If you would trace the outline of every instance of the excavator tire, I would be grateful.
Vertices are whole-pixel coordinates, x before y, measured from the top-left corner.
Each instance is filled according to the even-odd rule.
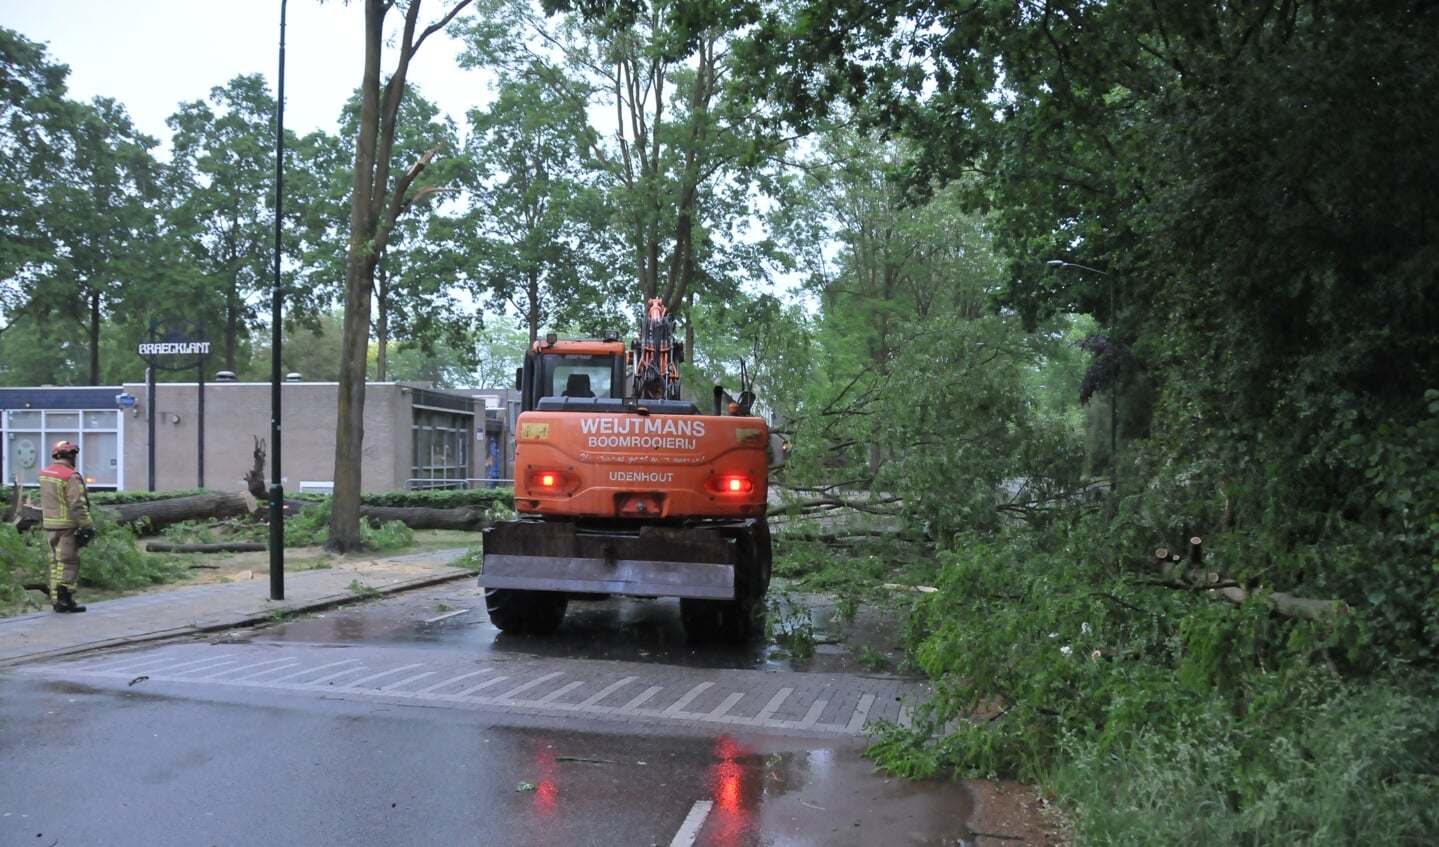
[[[567,608],[568,598],[565,593],[514,589],[496,589],[486,588],[485,595],[487,611],[492,624],[503,632],[512,634],[539,635],[553,634],[561,625]]]
[[[770,581],[771,559],[770,534],[767,524],[761,522],[735,536],[738,559],[735,570],[735,600],[680,598],[681,619],[688,639],[695,642],[720,642],[730,644],[744,644],[763,631],[763,599]]]

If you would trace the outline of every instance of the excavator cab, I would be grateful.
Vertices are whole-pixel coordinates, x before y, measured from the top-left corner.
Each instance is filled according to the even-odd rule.
[[[523,411],[535,410],[547,397],[562,400],[605,400],[622,401],[625,395],[627,358],[626,349],[614,333],[607,333],[604,340],[557,340],[553,334],[536,342],[526,354],[523,367],[517,375]]]

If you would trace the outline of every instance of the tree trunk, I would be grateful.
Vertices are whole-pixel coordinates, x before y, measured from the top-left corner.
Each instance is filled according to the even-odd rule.
[[[155,534],[172,525],[184,522],[255,515],[259,509],[258,501],[247,491],[229,493],[217,492],[160,500],[103,507],[107,513],[113,515],[117,523],[141,528],[144,534]]]
[[[262,552],[268,549],[266,544],[250,542],[238,542],[183,544],[179,544],[160,542],[149,542],[144,549],[148,552],[185,553],[224,553],[247,552]]]
[[[230,493],[219,492],[111,506],[97,507],[97,511],[103,512],[118,524],[134,526],[143,534],[156,534],[177,523],[256,515],[260,507],[256,499],[246,491]],[[20,513],[10,521],[21,533],[41,523],[42,514],[38,506],[21,506]]]
[[[469,508],[439,509],[419,507],[407,508],[361,506],[361,517],[373,527],[377,527],[386,522],[400,521],[412,529],[434,529],[472,531],[480,531],[493,524],[481,510]]]

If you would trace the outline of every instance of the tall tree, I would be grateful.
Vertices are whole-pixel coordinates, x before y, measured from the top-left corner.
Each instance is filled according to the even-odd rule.
[[[435,22],[420,28],[421,0],[411,0],[394,43],[398,46],[397,62],[389,78],[382,82],[382,57],[387,13],[396,5],[392,0],[365,0],[365,59],[351,193],[349,237],[345,263],[344,328],[340,369],[332,516],[326,549],[341,553],[356,549],[360,543],[360,507],[366,365],[371,331],[371,311],[377,267],[388,245],[397,218],[416,201],[415,181],[437,151],[433,150],[392,179],[391,170],[401,103],[406,93],[406,79],[412,59],[421,46],[470,5],[471,0],[456,0]]]
[[[30,41],[12,30],[0,27],[0,334],[9,329],[24,314],[34,276],[55,268],[57,246],[43,236],[42,220],[51,213],[44,200],[64,176],[65,139],[72,137],[81,114],[66,97],[67,66],[52,62],[44,46]]]
[[[486,109],[469,113],[473,130],[466,145],[470,167],[470,211],[458,225],[457,237],[467,240],[473,266],[458,270],[470,279],[475,295],[488,297],[498,311],[520,315],[532,342],[543,328],[604,323],[606,305],[625,295],[612,271],[619,258],[606,233],[608,212],[583,165],[584,145],[590,129],[584,116],[546,86],[527,76],[515,78],[503,73],[495,101]]]
[[[427,351],[441,341],[460,342],[467,338],[470,328],[465,309],[448,286],[448,270],[454,263],[447,254],[453,245],[429,238],[430,229],[446,229],[438,219],[444,213],[438,210],[432,215],[404,214],[395,220],[375,271],[373,334],[377,340],[376,379],[387,380],[387,359],[392,341],[408,341]],[[435,159],[411,185],[414,199],[457,191],[452,185],[459,171],[459,143],[453,121],[441,114],[438,107],[412,88],[402,102],[396,123],[396,138],[391,151],[393,168],[401,169],[417,161],[431,161],[439,150],[452,154]],[[341,120],[341,137],[353,142],[358,137],[359,97],[351,100]]]
[[[175,201],[169,215],[177,236],[186,242],[186,265],[194,275],[192,309],[217,316],[205,329],[213,337],[218,329],[220,356],[224,368],[234,372],[245,359],[241,346],[254,329],[262,325],[271,285],[274,218],[272,183],[275,103],[260,75],[238,76],[224,86],[211,89],[209,100],[186,103],[167,122],[173,131],[169,182]],[[285,147],[293,150],[297,143],[292,135]],[[295,252],[292,236],[289,253]]]
[[[731,44],[741,39],[751,6],[721,7],[670,0],[610,7],[556,3],[567,14],[546,20],[529,0],[492,0],[500,26],[481,22],[464,32],[472,47],[465,60],[543,85],[551,98],[592,123],[583,138],[587,166],[606,193],[615,237],[628,255],[623,271],[635,299],[662,298],[673,313],[682,313],[691,289],[765,279],[773,266],[774,254],[752,248],[767,241],[752,234],[764,228],[756,193],[767,191],[785,143],[767,132],[754,102],[733,95]]]
[[[100,336],[104,322],[146,316],[158,290],[166,290],[165,282],[173,278],[158,253],[158,164],[150,152],[158,142],[135,129],[123,107],[109,98],[96,98],[92,104],[70,104],[78,115],[70,135],[62,140],[62,161],[57,169],[60,178],[38,198],[45,213],[38,223],[38,232],[55,247],[53,262],[24,281],[28,288],[28,312],[50,319],[81,326],[86,349],[85,384],[100,384]]]

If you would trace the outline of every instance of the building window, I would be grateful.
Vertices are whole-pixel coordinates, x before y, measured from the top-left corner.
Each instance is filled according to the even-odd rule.
[[[67,440],[79,445],[78,468],[85,477],[89,487],[99,490],[116,490],[120,487],[119,414],[114,410],[61,411],[27,410],[6,412],[4,431],[4,479],[19,479],[22,486],[38,485],[38,472],[51,462],[49,449],[56,441]]]
[[[468,486],[469,466],[467,450],[471,416],[431,409],[415,408],[412,428],[413,463],[407,488],[447,488]]]

